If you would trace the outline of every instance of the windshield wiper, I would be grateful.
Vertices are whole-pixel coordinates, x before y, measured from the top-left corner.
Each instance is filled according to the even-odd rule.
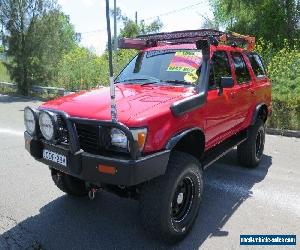
[[[172,83],[172,84],[185,85],[194,85],[192,83],[186,82],[182,80],[161,80],[161,82]]]
[[[135,78],[133,79],[127,79],[120,81],[114,83],[118,83],[130,82],[141,81],[151,81],[151,83],[155,83],[160,81],[154,81],[153,79],[147,78]]]

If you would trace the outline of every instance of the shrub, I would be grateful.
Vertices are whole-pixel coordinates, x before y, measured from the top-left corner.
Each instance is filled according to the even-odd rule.
[[[72,91],[77,90],[85,89],[89,89],[95,87],[101,83],[101,75],[108,75],[108,65],[104,60],[88,50],[84,48],[77,47],[65,55],[57,67],[57,80],[54,85],[58,85]]]
[[[272,115],[268,121],[268,127],[284,129],[295,130],[300,130],[300,95],[296,96],[286,95],[276,95],[275,93],[272,97],[272,107],[273,111]]]

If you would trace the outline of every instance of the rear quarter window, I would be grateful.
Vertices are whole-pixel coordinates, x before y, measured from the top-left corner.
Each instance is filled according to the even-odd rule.
[[[252,54],[247,54],[247,58],[248,57],[251,64],[251,66],[257,78],[265,78],[267,76],[266,71],[264,67],[263,63],[259,55],[258,54],[250,53]]]

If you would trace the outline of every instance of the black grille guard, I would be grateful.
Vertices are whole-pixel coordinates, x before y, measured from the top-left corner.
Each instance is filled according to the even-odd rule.
[[[72,154],[75,154],[81,150],[75,123],[89,125],[100,126],[112,128],[116,128],[122,131],[126,136],[128,140],[129,144],[129,152],[132,159],[134,160],[138,159],[141,155],[137,141],[135,141],[131,132],[127,126],[119,122],[105,121],[101,121],[93,119],[87,119],[75,117],[71,117],[65,112],[57,110],[44,108],[40,108],[37,110],[41,111],[46,110],[44,111],[49,111],[59,115],[64,121],[66,125],[68,131],[69,141],[69,147]]]

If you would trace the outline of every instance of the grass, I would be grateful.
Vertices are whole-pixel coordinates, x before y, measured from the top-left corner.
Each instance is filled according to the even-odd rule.
[[[12,81],[6,68],[4,64],[2,64],[4,63],[0,61],[0,82],[12,82]]]

